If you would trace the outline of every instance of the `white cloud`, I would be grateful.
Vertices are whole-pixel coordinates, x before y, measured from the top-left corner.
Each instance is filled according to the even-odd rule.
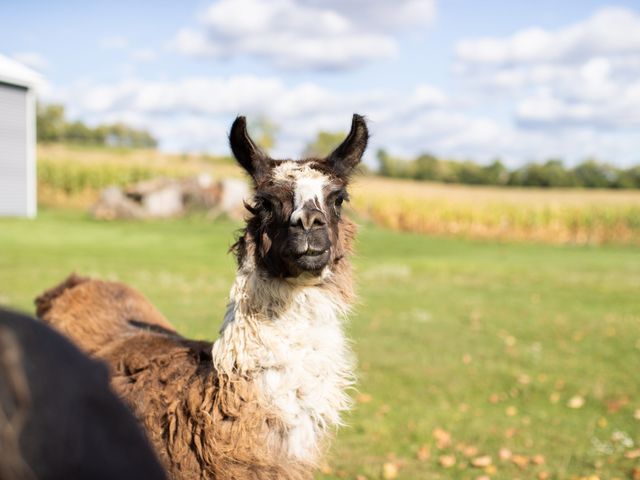
[[[623,164],[637,161],[640,139],[618,132],[579,127],[569,130],[545,131],[541,129],[524,129],[504,124],[494,119],[471,113],[461,104],[433,86],[419,85],[409,91],[368,89],[356,93],[339,92],[311,83],[288,85],[277,77],[244,76],[217,77],[187,77],[174,81],[152,82],[137,79],[102,85],[87,83],[76,85],[58,98],[68,104],[71,115],[92,123],[124,121],[133,125],[150,129],[161,140],[161,148],[172,151],[206,151],[228,154],[227,137],[228,129],[234,117],[239,114],[247,115],[249,119],[265,115],[281,128],[274,157],[295,157],[319,130],[347,131],[353,112],[366,114],[373,134],[367,157],[371,163],[378,148],[384,147],[394,154],[412,156],[426,151],[455,158],[470,158],[485,162],[498,156],[513,166],[524,161],[559,156],[574,162],[591,154],[604,159],[618,160]]]
[[[568,63],[581,62],[597,56],[636,54],[640,51],[640,16],[631,10],[610,7],[600,10],[586,20],[567,27],[552,31],[539,28],[528,28],[506,38],[479,38],[460,41],[456,48],[456,55],[461,61],[480,64],[504,65],[510,63]]]
[[[414,27],[421,27],[431,25],[436,15],[436,0],[396,0],[392,1],[384,0],[299,0],[300,4],[312,6],[329,8],[367,29],[375,29],[383,31],[394,31],[401,28]]]
[[[380,0],[365,2],[361,0],[343,1],[288,0],[217,0],[200,17],[201,28],[183,28],[173,40],[173,46],[180,52],[190,56],[218,58],[227,58],[244,55],[262,59],[279,67],[290,69],[352,69],[372,60],[394,56],[397,52],[398,46],[393,34],[399,30],[428,24],[433,18],[435,9],[435,0],[398,0],[391,5]]]
[[[582,127],[618,129],[640,128],[640,15],[630,10],[618,8],[604,8],[585,20],[557,30],[527,29],[505,38],[470,39],[459,42],[456,49],[457,61],[456,70],[462,77],[470,79],[468,84],[478,86],[484,91],[510,97],[515,120],[524,127],[546,128],[550,129]]]
[[[147,63],[155,61],[157,58],[157,54],[155,50],[148,48],[135,49],[131,54],[131,58],[137,62]]]
[[[93,123],[120,120],[150,128],[160,137],[163,148],[195,150],[204,149],[220,152],[227,151],[225,129],[237,114],[244,114],[250,117],[265,115],[282,127],[278,154],[291,155],[301,151],[305,143],[313,138],[319,129],[335,131],[347,130],[352,112],[359,112],[370,116],[378,142],[392,142],[383,127],[403,119],[410,119],[423,112],[447,108],[448,99],[442,92],[432,86],[420,85],[408,93],[382,90],[371,90],[355,93],[339,93],[312,83],[303,83],[290,87],[277,77],[233,76],[226,78],[189,77],[177,81],[153,82],[138,80],[128,80],[113,84],[79,84],[70,89],[74,95],[57,95],[68,103],[70,112]]]
[[[128,41],[125,37],[121,36],[111,36],[103,38],[100,42],[100,47],[107,50],[120,50],[124,49],[128,47]]]
[[[12,55],[13,58],[31,68],[41,72],[45,71],[49,68],[49,64],[48,60],[38,53],[34,52],[19,52]]]

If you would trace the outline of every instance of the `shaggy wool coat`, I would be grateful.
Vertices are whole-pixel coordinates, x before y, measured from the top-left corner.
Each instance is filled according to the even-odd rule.
[[[215,343],[189,340],[180,336],[162,314],[140,292],[120,283],[95,280],[74,275],[36,299],[38,316],[71,339],[88,353],[106,362],[111,371],[112,385],[141,421],[161,461],[172,479],[310,479],[334,427],[340,424],[340,413],[351,404],[346,391],[353,382],[353,364],[348,344],[342,332],[342,321],[352,297],[350,265],[345,257],[336,265],[330,277],[317,285],[262,278],[246,261],[240,269],[231,293],[231,300],[219,338]],[[348,251],[356,229],[350,222],[341,234],[342,249]],[[247,249],[251,251],[252,239],[246,238]]]

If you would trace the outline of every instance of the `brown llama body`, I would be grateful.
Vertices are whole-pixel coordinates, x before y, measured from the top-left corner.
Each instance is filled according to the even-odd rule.
[[[78,346],[109,364],[114,389],[125,399],[142,423],[168,473],[175,479],[311,479],[332,431],[340,424],[340,413],[351,405],[346,391],[353,382],[353,361],[342,327],[352,296],[351,270],[348,258],[355,233],[354,225],[340,215],[349,176],[366,147],[367,131],[363,118],[355,115],[350,135],[327,159],[275,161],[263,154],[248,137],[243,116],[236,119],[230,137],[233,154],[254,179],[256,191],[246,229],[235,246],[239,266],[219,338],[213,343],[187,340],[138,292],[122,284],[73,276],[36,299],[38,316],[74,341]]]
[[[125,285],[72,275],[64,282],[36,299],[38,316],[75,342],[79,347],[109,364],[113,388],[126,401],[144,426],[148,436],[167,472],[173,479],[253,479],[258,480],[311,478],[312,465],[290,459],[281,445],[268,445],[267,440],[275,434],[285,436],[284,427],[276,416],[271,414],[258,403],[256,388],[249,379],[239,376],[218,375],[213,366],[210,342],[192,341],[179,336],[149,301],[137,291]]]

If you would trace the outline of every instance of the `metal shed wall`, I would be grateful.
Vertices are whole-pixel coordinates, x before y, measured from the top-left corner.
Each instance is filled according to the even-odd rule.
[[[0,82],[0,215],[21,216],[34,216],[36,212],[35,155],[35,135],[33,93],[28,89]]]

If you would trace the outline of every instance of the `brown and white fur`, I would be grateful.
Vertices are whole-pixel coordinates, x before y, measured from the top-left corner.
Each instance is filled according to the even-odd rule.
[[[142,295],[125,285],[73,276],[37,299],[38,315],[92,354],[106,361],[111,368],[113,385],[140,418],[169,474],[176,478],[256,479],[311,478],[332,431],[341,424],[341,413],[349,408],[348,388],[353,384],[353,358],[342,326],[353,296],[349,260],[355,228],[340,212],[350,176],[366,148],[368,133],[364,118],[354,114],[351,130],[344,142],[326,159],[272,160],[256,146],[247,133],[245,117],[238,117],[231,128],[230,141],[234,156],[255,182],[255,199],[250,205],[246,228],[234,246],[239,266],[218,340],[212,344],[184,339]]]

